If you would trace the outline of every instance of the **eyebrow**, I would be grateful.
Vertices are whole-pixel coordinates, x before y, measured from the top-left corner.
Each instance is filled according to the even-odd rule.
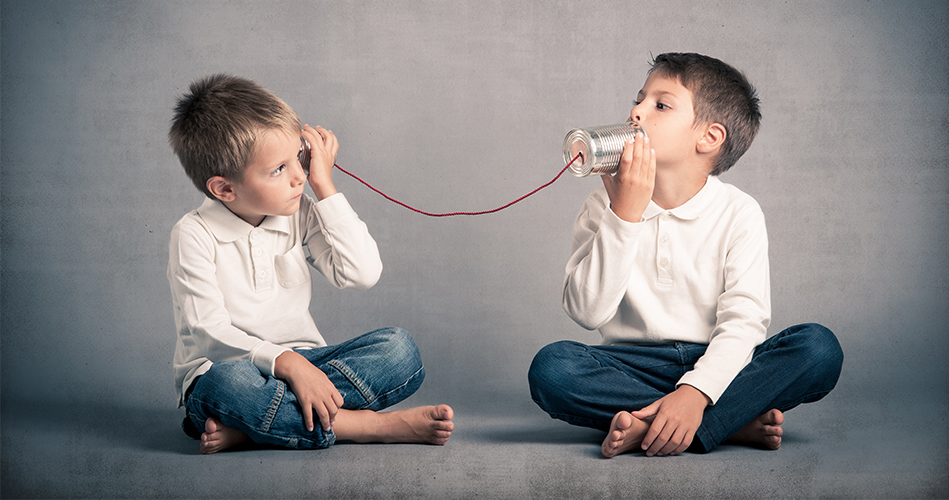
[[[676,99],[681,99],[677,95],[672,92],[663,90],[662,90],[654,92],[660,97],[666,96],[667,95],[672,97]],[[645,95],[642,89],[637,93],[637,97],[643,96]]]

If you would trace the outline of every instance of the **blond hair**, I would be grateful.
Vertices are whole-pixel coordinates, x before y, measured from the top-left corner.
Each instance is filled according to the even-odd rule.
[[[213,198],[207,187],[207,180],[218,175],[236,182],[242,181],[245,168],[252,160],[257,140],[263,131],[277,129],[293,134],[299,134],[301,122],[295,112],[282,100],[264,88],[250,80],[226,74],[216,74],[194,81],[189,88],[189,92],[176,100],[175,113],[169,133],[169,142],[185,171],[196,187],[208,197]]]

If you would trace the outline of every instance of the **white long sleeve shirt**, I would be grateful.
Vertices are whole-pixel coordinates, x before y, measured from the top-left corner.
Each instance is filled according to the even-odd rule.
[[[182,217],[171,232],[167,275],[170,283],[177,333],[174,370],[179,406],[183,404],[183,392],[196,377],[206,372],[214,362],[249,359],[266,375],[273,375],[276,358],[285,351],[297,348],[312,348],[326,345],[309,312],[311,281],[308,262],[338,288],[366,289],[377,283],[382,267],[376,243],[342,194],[338,193],[318,202],[304,194],[299,210],[293,216],[269,216],[256,228],[233,214],[218,200],[206,199],[200,207]]]
[[[694,367],[679,380],[678,385],[689,384],[706,394],[714,404],[741,369],[750,361],[754,348],[765,340],[771,312],[767,233],[763,213],[755,200],[732,185],[722,183],[717,177],[709,177],[704,187],[691,199],[676,209],[664,210],[651,201],[640,223],[628,223],[612,213],[605,188],[599,188],[586,199],[574,225],[573,253],[567,264],[563,286],[563,305],[568,315],[584,328],[600,330],[603,344],[692,342],[708,344],[707,350]]]

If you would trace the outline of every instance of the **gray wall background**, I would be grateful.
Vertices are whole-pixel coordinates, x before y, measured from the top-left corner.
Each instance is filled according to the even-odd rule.
[[[561,143],[570,128],[622,122],[643,80],[652,53],[694,50],[723,59],[748,73],[763,101],[764,125],[753,147],[724,179],[758,198],[766,214],[770,233],[774,315],[771,333],[798,322],[819,321],[836,332],[847,356],[839,388],[816,408],[897,422],[908,413],[925,414],[930,425],[945,425],[949,331],[947,262],[949,181],[949,6],[944,2],[839,1],[835,2],[549,1],[205,2],[123,1],[2,1],[2,85],[0,137],[2,240],[2,405],[33,401],[148,409],[173,407],[173,319],[166,274],[168,230],[182,214],[202,203],[165,141],[174,101],[193,79],[222,70],[254,79],[284,98],[306,122],[331,128],[342,142],[338,163],[403,201],[430,211],[493,209],[547,181],[562,167]],[[600,337],[575,325],[559,307],[560,283],[570,248],[572,222],[584,197],[601,181],[563,177],[545,191],[497,215],[430,219],[397,207],[337,171],[334,178],[381,245],[385,267],[382,281],[369,292],[341,292],[315,279],[312,312],[328,341],[335,342],[387,324],[412,331],[423,355],[429,377],[412,403],[446,401],[462,412],[520,412],[531,406],[525,377],[531,358],[542,345],[564,338],[596,343]]]

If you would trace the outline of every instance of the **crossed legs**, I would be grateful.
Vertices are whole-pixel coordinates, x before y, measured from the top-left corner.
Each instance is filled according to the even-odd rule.
[[[250,441],[294,448],[326,448],[339,439],[357,442],[401,442],[445,444],[453,429],[453,411],[448,405],[426,406],[386,412],[379,411],[403,400],[416,391],[425,377],[417,348],[409,335],[401,329],[389,328],[375,331],[337,345],[297,351],[322,371],[345,399],[333,428],[327,431],[318,426],[312,431],[306,429],[296,398],[283,381],[263,375],[250,361],[216,363],[195,383],[186,403],[190,419],[197,428],[205,430],[201,436],[201,452],[211,454]]]
[[[681,343],[655,346],[589,346],[574,342],[565,341],[547,345],[535,357],[529,372],[532,397],[536,403],[553,417],[573,424],[601,429],[608,432],[602,446],[605,457],[638,450],[650,423],[633,418],[629,411],[641,409],[674,390],[677,382],[704,352],[705,345]],[[772,449],[780,446],[784,413],[799,404],[818,401],[833,388],[839,376],[843,356],[836,338],[829,330],[817,324],[805,324],[790,328],[772,337],[756,348],[752,361],[742,370],[715,404],[707,408],[689,450],[707,453],[726,440]]]

